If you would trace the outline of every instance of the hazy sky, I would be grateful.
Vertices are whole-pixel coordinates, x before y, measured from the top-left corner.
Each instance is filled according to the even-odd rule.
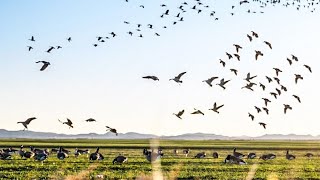
[[[23,129],[22,125],[15,123],[33,116],[38,118],[29,125],[29,130],[72,134],[81,133],[105,133],[105,125],[117,128],[119,132],[133,132],[169,135],[198,132],[228,135],[247,135],[254,136],[273,133],[286,134],[290,133],[319,135],[320,121],[317,105],[320,99],[318,94],[320,90],[318,85],[320,58],[319,49],[320,33],[320,16],[318,9],[313,13],[304,9],[298,11],[292,6],[286,8],[280,5],[259,9],[260,4],[252,2],[238,7],[239,1],[217,1],[201,0],[210,7],[199,14],[189,8],[197,2],[188,0],[189,6],[185,8],[187,12],[180,15],[184,17],[183,22],[172,25],[178,18],[174,17],[179,11],[178,6],[185,1],[153,0],[132,0],[128,3],[123,0],[67,0],[44,1],[36,0],[24,1],[6,0],[0,3],[1,40],[0,45],[0,99],[1,129],[16,130]],[[276,100],[268,94],[278,86],[274,83],[268,85],[264,75],[275,77],[274,66],[283,70],[279,77],[288,90]],[[264,93],[259,87],[254,87],[255,91],[240,89],[247,83],[243,80],[248,72],[259,76],[253,82],[262,82],[268,87]],[[232,80],[225,91],[216,85],[211,88],[201,81],[213,76]],[[263,112],[257,115],[253,106],[263,107],[262,97],[268,97],[272,101],[269,117]],[[240,52],[241,61],[227,60],[225,52],[235,53],[234,42],[244,47]],[[110,32],[115,32],[118,36],[109,40],[95,48],[93,44],[97,42],[97,36],[110,37]],[[186,70],[182,85],[167,80]],[[215,102],[225,105],[218,114],[208,110]],[[34,62],[39,60],[50,61],[51,65],[43,72],[39,71],[41,65]],[[259,38],[250,43],[245,35],[253,30],[259,34]],[[70,129],[57,121],[69,118],[74,122],[74,129]],[[290,67],[285,59],[293,53],[300,59]],[[254,50],[261,50],[265,55],[258,61],[254,61]],[[146,75],[155,75],[160,78],[160,82],[142,79]],[[283,103],[292,105],[293,110],[284,115],[283,110]],[[304,80],[295,85],[294,78],[295,73],[303,75]],[[49,54],[45,52],[49,47],[58,45],[63,46],[61,50],[54,50]],[[181,120],[172,115],[183,109],[186,111]],[[202,110],[206,115],[190,115],[194,108]],[[141,33],[144,37],[139,39],[136,24],[142,24]],[[87,123],[83,120],[91,117],[97,119],[97,123]],[[253,123],[248,116],[248,111],[256,115],[256,119]],[[170,15],[162,19],[160,15],[170,8]],[[298,103],[291,95],[296,94],[301,97],[302,103]],[[266,40],[273,44],[272,51],[262,42]],[[304,63],[312,66],[312,75],[303,66]],[[239,69],[238,77],[231,73],[230,68]],[[227,61],[227,68],[222,68],[219,59]],[[266,13],[248,14],[248,9]],[[213,9],[218,21],[208,15]],[[257,122],[268,123],[266,131]],[[31,36],[35,36],[36,42],[27,41]],[[34,50],[27,52],[28,45],[33,46]],[[147,24],[153,24],[153,30],[147,28]],[[73,39],[71,43],[66,40],[70,35]],[[129,36],[128,31],[134,32],[133,38]],[[160,33],[160,37],[155,37],[154,32]],[[160,7],[164,2],[168,7]],[[162,29],[165,24],[168,29]],[[146,7],[140,8],[141,3]],[[232,10],[231,5],[237,6]],[[129,25],[122,23],[128,21]],[[219,83],[217,79],[213,84]]]

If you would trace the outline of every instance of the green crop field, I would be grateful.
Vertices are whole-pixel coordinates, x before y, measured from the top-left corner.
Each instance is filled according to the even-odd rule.
[[[149,140],[42,140],[20,139],[2,139],[0,142],[1,149],[12,146],[18,150],[20,145],[24,145],[26,150],[30,151],[29,146],[34,146],[37,148],[56,148],[60,146],[72,151],[69,158],[62,160],[58,160],[55,154],[50,154],[49,158],[42,163],[31,159],[23,160],[17,155],[13,155],[11,160],[0,160],[0,179],[109,179],[152,179],[154,174],[162,175],[166,179],[276,179],[320,179],[320,159],[318,149],[320,149],[320,144],[316,141],[221,141],[217,140],[213,141],[189,141],[161,140],[157,143],[163,148],[164,155],[160,163],[160,168],[148,162],[142,153],[143,148],[151,149]],[[227,155],[232,153],[233,147],[237,147],[239,152],[246,154],[250,152],[255,152],[259,156],[265,153],[273,153],[277,155],[277,159],[264,161],[258,158],[251,160],[244,158],[248,165],[238,165],[224,164],[224,160]],[[76,158],[73,154],[75,147],[83,149],[88,148],[93,152],[96,147],[101,147],[101,152],[106,158],[102,161],[90,162],[86,154]],[[112,165],[112,161],[120,153],[128,158],[128,163]],[[285,154],[287,149],[296,156],[296,159],[290,161],[285,158]],[[194,156],[199,152],[206,152],[207,156],[203,159],[195,159]],[[182,153],[183,148],[189,148],[192,150],[187,158]],[[308,152],[312,152],[315,156],[309,159],[304,156]],[[219,152],[219,158],[215,159],[211,156],[214,151]],[[179,150],[179,155],[172,154],[175,148]]]

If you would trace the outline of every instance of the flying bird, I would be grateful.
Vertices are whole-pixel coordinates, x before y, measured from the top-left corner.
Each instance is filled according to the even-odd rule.
[[[36,119],[36,117],[30,117],[32,118],[28,118],[26,121],[18,122],[16,123],[20,123],[25,127],[24,130],[29,128],[27,127],[31,122],[32,121]]]
[[[265,91],[266,86],[261,83],[259,83],[260,87],[264,90],[262,91]]]
[[[312,72],[311,67],[307,65],[304,64],[303,66],[309,70],[310,72],[311,74]]]
[[[231,73],[232,71],[237,77],[237,74],[238,70],[234,69],[230,69]]]
[[[205,114],[201,111],[194,108],[194,112],[190,113],[193,114],[200,114],[204,115]]]
[[[260,114],[261,110],[259,107],[255,106],[254,106],[257,111],[258,114],[259,112]]]
[[[265,107],[261,108],[266,112],[267,115],[269,115],[269,109]]]
[[[268,103],[272,102],[270,100],[266,98],[262,98],[264,101],[266,108],[268,104]]]
[[[30,51],[34,48],[30,46],[26,46],[28,47],[28,51]]]
[[[263,126],[264,129],[266,129],[266,125],[268,125],[262,122],[259,122],[259,125]]]
[[[243,80],[245,80],[249,82],[251,82],[249,81],[257,77],[257,75],[253,76],[250,75],[250,71],[248,74],[247,72],[247,75],[245,79]]]
[[[226,51],[226,55],[228,56],[228,60],[229,59],[233,58],[232,55],[227,52]]]
[[[180,83],[184,82],[179,79],[185,74],[187,73],[185,72],[180,73],[178,76],[174,77],[176,78],[169,79],[169,81],[172,80],[178,83]]]
[[[266,77],[266,78],[270,84],[272,82],[272,78],[271,78],[267,76]]]
[[[241,89],[245,88],[250,90],[253,91],[255,90],[252,89],[253,85],[256,85],[256,83],[250,83],[252,82],[249,83],[245,86],[241,88]]]
[[[258,60],[259,55],[262,56],[263,56],[263,53],[261,51],[255,50],[256,55],[255,53],[255,59]]]
[[[254,116],[250,113],[248,113],[248,116],[252,119],[250,120],[254,121]]]
[[[56,48],[52,46],[45,52],[49,53],[54,49]]]
[[[109,131],[116,134],[117,137],[118,135],[117,130],[108,126],[106,126],[107,130],[105,131]]]
[[[219,106],[218,107],[216,102],[215,102],[212,109],[208,109],[211,110],[219,114],[219,111],[217,111],[225,105],[223,104]]]
[[[300,104],[301,102],[300,97],[296,95],[293,95],[293,97],[297,99]]]
[[[270,49],[272,49],[272,46],[270,42],[266,41],[264,41],[265,44],[269,46]]]
[[[252,31],[250,32],[252,32],[252,36],[258,38],[258,34],[256,32]]]
[[[155,76],[143,76],[145,77],[141,77],[145,79],[150,79],[154,81],[159,81],[159,78]]]
[[[289,65],[292,65],[292,60],[288,58],[286,59],[289,63]]]
[[[71,128],[73,128],[73,124],[71,120],[67,118],[67,121],[65,122],[63,122],[58,119],[58,121],[62,123],[63,124],[65,124],[69,126],[69,130]]]
[[[223,60],[219,59],[221,61],[218,63],[222,64],[222,65],[224,68],[226,64]]]
[[[285,115],[288,109],[291,110],[292,110],[292,107],[291,106],[287,104],[283,104],[284,106],[284,111]]]
[[[35,42],[35,39],[33,35],[30,40],[29,38],[28,40]]]
[[[252,41],[252,35],[251,37],[248,33],[247,36],[250,42]]]
[[[218,85],[224,89],[226,89],[224,85],[226,85],[230,80],[225,81],[224,78],[219,81],[221,82],[215,85]]]
[[[272,68],[276,71],[276,75],[279,76],[279,72],[281,72],[283,71],[278,68]]]
[[[68,42],[71,42],[73,40],[71,39],[73,38],[69,37],[67,38]]]
[[[299,79],[303,80],[303,77],[299,74],[295,74],[295,81],[296,85]]]
[[[219,77],[212,77],[208,79],[201,82],[206,82],[211,88],[212,86],[213,79],[214,80],[218,78]]]
[[[92,118],[90,118],[84,121],[88,122],[96,122],[96,120]]]
[[[278,94],[274,92],[270,92],[270,96],[271,95],[275,97],[276,100],[277,98],[277,96]]]
[[[176,115],[174,112],[173,116],[174,115],[180,119],[183,119],[180,117],[184,114],[184,110],[179,111]]]
[[[38,61],[35,63],[43,63],[42,67],[41,67],[40,71],[44,71],[50,64],[51,66],[50,62],[44,61]]]
[[[237,44],[234,44],[232,45],[236,47],[236,52],[238,53],[241,48],[242,50],[242,47],[241,46]]]

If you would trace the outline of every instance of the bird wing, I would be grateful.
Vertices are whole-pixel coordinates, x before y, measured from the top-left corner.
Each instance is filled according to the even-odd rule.
[[[32,118],[28,118],[25,122],[27,124],[29,124],[31,121],[36,119],[36,117],[30,117]]]
[[[177,77],[179,79],[185,74],[187,73],[185,72],[180,73]]]
[[[217,109],[217,110],[224,106],[225,105],[221,105],[215,108]]]
[[[67,120],[68,124],[72,125],[73,124],[71,120],[67,118]]]
[[[40,70],[40,71],[44,71],[49,65],[48,63],[44,63]]]
[[[182,116],[184,112],[184,110],[183,110],[179,112],[178,115],[178,116]]]
[[[211,83],[213,83],[211,82],[219,77],[212,77],[208,79],[208,82]]]

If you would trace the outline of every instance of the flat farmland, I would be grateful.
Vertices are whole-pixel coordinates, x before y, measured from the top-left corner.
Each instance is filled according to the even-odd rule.
[[[18,149],[23,144],[26,151],[30,151],[29,145],[41,149],[48,148],[49,150],[61,146],[71,151],[68,158],[63,160],[59,160],[54,153],[50,154],[48,159],[42,163],[31,159],[24,160],[17,154],[13,154],[11,160],[0,160],[0,179],[152,179],[154,174],[162,175],[164,179],[270,179],[320,179],[320,145],[318,141],[227,141],[218,140],[198,141],[166,140],[162,140],[156,141],[163,150],[164,155],[158,168],[154,165],[148,162],[142,152],[143,148],[151,149],[149,140],[46,140],[20,139],[2,139],[0,142],[1,149],[11,147]],[[248,165],[239,165],[225,164],[224,160],[227,155],[232,153],[235,146],[238,152],[245,154],[252,152],[256,153],[258,157],[263,154],[272,153],[277,155],[276,159],[265,161],[259,158],[253,159],[244,158]],[[86,154],[78,157],[73,156],[75,148],[84,149],[90,149],[91,153],[95,151],[96,147],[100,147],[100,153],[104,155],[105,159],[101,161],[90,162]],[[128,162],[123,164],[113,164],[112,160],[120,154],[128,157]],[[287,148],[297,159],[289,161],[285,157]],[[206,152],[206,157],[203,159],[197,159],[193,157],[200,152]],[[182,154],[182,150],[187,148],[191,150],[188,158]],[[218,152],[219,158],[215,159],[212,157],[213,152]],[[304,156],[307,153],[313,153],[315,157],[309,158]],[[173,152],[174,148],[180,152],[176,155]],[[158,169],[157,173],[154,169]]]

